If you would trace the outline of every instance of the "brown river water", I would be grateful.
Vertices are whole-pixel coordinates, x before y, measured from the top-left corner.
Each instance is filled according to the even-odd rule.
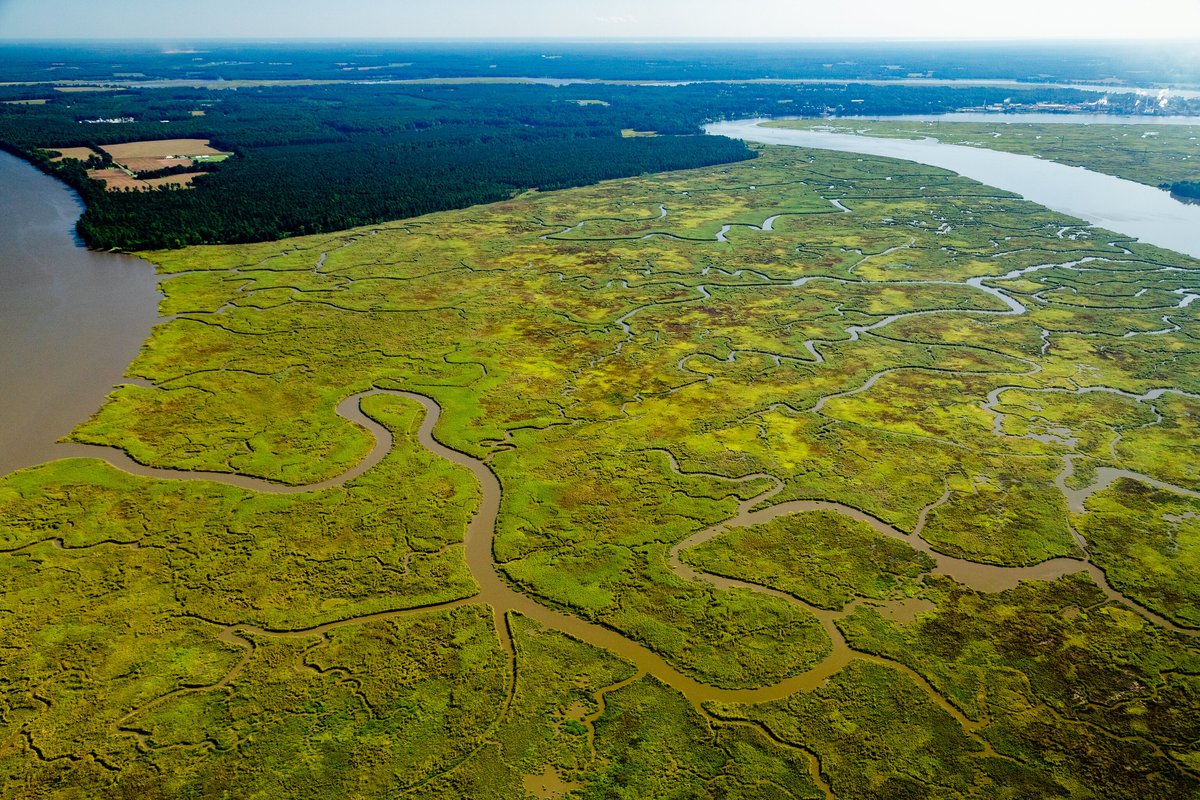
[[[70,188],[10,154],[0,152],[0,340],[0,475],[62,456],[53,443],[98,409],[110,389],[119,382],[157,320],[158,291],[154,268],[147,262],[127,256],[89,251],[75,238],[74,225],[84,208],[81,200]]]
[[[481,505],[469,523],[464,539],[466,562],[481,591],[476,596],[434,607],[447,607],[483,601],[493,607],[498,635],[511,659],[515,652],[504,616],[514,611],[588,643],[612,651],[634,664],[641,673],[653,675],[698,704],[708,701],[733,702],[764,702],[816,687],[854,658],[883,662],[903,670],[924,686],[925,680],[900,665],[850,649],[833,622],[863,602],[856,601],[840,611],[825,611],[770,588],[696,571],[679,561],[679,551],[701,544],[732,527],[759,524],[784,515],[817,510],[831,510],[869,524],[877,533],[902,540],[933,557],[936,570],[980,591],[995,592],[1016,586],[1021,580],[1051,580],[1063,575],[1087,571],[1109,597],[1126,605],[1159,625],[1190,634],[1134,603],[1110,587],[1099,569],[1083,560],[1060,558],[1027,567],[1005,567],[981,564],[936,553],[918,536],[928,510],[945,501],[945,495],[922,512],[916,531],[910,535],[852,507],[824,501],[794,501],[756,509],[783,488],[781,483],[741,504],[732,519],[701,531],[671,549],[670,565],[682,579],[706,581],[722,589],[740,588],[780,597],[804,606],[821,621],[834,646],[831,655],[811,669],[773,685],[749,689],[724,689],[699,682],[668,664],[662,657],[612,629],[558,611],[512,588],[500,575],[494,561],[493,540],[502,494],[501,484],[487,463],[441,444],[433,434],[442,410],[431,398],[410,392],[376,389],[349,397],[337,407],[343,417],[366,428],[376,439],[376,445],[365,460],[337,478],[306,486],[286,486],[248,477],[216,473],[183,472],[146,467],[133,462],[118,449],[64,444],[58,454],[98,457],[126,471],[152,478],[209,480],[263,492],[292,494],[329,488],[343,484],[380,461],[392,447],[392,434],[361,411],[360,402],[363,397],[382,394],[404,397],[420,404],[426,412],[416,438],[431,453],[469,470],[481,486]],[[247,625],[233,624],[229,630],[288,636],[316,634],[345,625],[429,611],[430,607],[377,613],[293,631],[269,630]],[[878,604],[882,611],[903,618],[909,600]],[[935,700],[964,724],[971,724],[930,689]],[[729,480],[739,482],[770,476],[752,475]]]

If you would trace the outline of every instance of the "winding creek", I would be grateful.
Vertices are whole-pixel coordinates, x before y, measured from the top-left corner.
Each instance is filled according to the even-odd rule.
[[[368,429],[377,440],[371,453],[358,465],[333,479],[305,486],[288,486],[237,475],[166,470],[137,465],[115,449],[89,446],[77,454],[101,459],[133,473],[154,478],[207,480],[266,493],[287,494],[317,491],[345,484],[379,462],[392,447],[392,435],[359,409],[362,398],[377,395],[399,396],[421,404],[425,412],[416,440],[430,453],[469,470],[480,485],[482,500],[464,535],[465,560],[481,591],[475,596],[433,606],[377,613],[295,630],[268,629],[232,622],[229,630],[292,636],[317,634],[345,625],[482,601],[492,606],[500,639],[510,659],[516,656],[504,616],[515,611],[595,646],[607,648],[633,663],[644,674],[651,674],[685,694],[693,702],[764,702],[816,687],[853,657],[882,662],[886,660],[851,650],[833,622],[865,601],[856,601],[833,613],[767,587],[695,571],[680,560],[681,551],[701,544],[734,527],[761,524],[782,516],[818,510],[834,511],[867,524],[878,533],[902,541],[934,558],[936,571],[979,591],[996,592],[1015,587],[1021,580],[1048,580],[1086,570],[1107,595],[1157,624],[1192,636],[1199,632],[1181,628],[1136,604],[1109,586],[1103,572],[1083,559],[1057,558],[1027,567],[1004,567],[968,561],[937,552],[919,536],[929,512],[948,499],[949,492],[922,510],[917,526],[910,535],[854,507],[823,501],[791,501],[755,510],[785,487],[771,475],[755,474],[734,478],[711,474],[732,484],[767,478],[775,483],[770,489],[740,503],[733,518],[695,533],[670,549],[671,568],[684,580],[704,580],[722,589],[739,588],[776,596],[801,604],[821,620],[834,645],[832,654],[812,669],[771,686],[749,689],[723,689],[696,681],[668,664],[657,654],[613,630],[555,610],[512,588],[500,575],[494,559],[493,542],[502,493],[499,481],[487,463],[441,444],[433,434],[442,412],[436,402],[424,395],[398,390],[375,389],[352,396],[338,406],[339,415]],[[1112,482],[1102,475],[1093,485],[1077,493],[1084,498]],[[672,455],[665,453],[673,470],[682,475]],[[888,603],[871,602],[867,604],[887,608]]]
[[[120,332],[105,333],[87,316],[63,343],[91,337],[91,346],[77,344],[85,361],[104,349],[106,367],[79,379],[78,401],[61,421],[32,426],[13,423],[20,383],[36,383],[38,400],[54,392],[70,392],[68,377],[32,379],[33,363],[3,364],[5,437],[0,473],[49,459],[75,456],[99,458],[127,472],[155,479],[214,481],[268,494],[321,491],[342,485],[378,464],[394,445],[390,432],[360,410],[362,398],[383,394],[406,398],[425,410],[416,441],[430,453],[471,471],[483,495],[463,537],[466,562],[480,589],[476,595],[436,606],[397,609],[296,630],[270,630],[235,621],[221,622],[223,641],[243,641],[241,635],[313,636],[341,626],[472,603],[487,603],[493,610],[497,634],[515,672],[515,651],[506,617],[513,611],[631,661],[640,675],[651,675],[679,691],[699,708],[705,702],[761,703],[815,688],[854,658],[878,662],[904,672],[969,732],[983,724],[967,718],[919,675],[900,663],[852,650],[837,627],[837,620],[864,604],[901,619],[921,609],[909,601],[881,602],[858,599],[836,612],[819,608],[768,587],[699,571],[685,563],[680,554],[735,527],[760,524],[785,515],[821,510],[839,513],[869,525],[876,533],[904,542],[934,559],[934,570],[983,593],[1005,590],[1024,580],[1046,580],[1085,571],[1106,595],[1159,626],[1191,636],[1198,632],[1181,628],[1112,589],[1102,571],[1087,560],[1084,541],[1078,558],[1058,558],[1028,567],[1005,567],[972,562],[936,552],[920,535],[929,512],[949,499],[949,490],[921,512],[913,532],[905,532],[855,508],[832,502],[805,500],[768,504],[784,485],[773,475],[717,476],[733,485],[753,480],[771,480],[771,488],[739,504],[732,518],[691,535],[670,549],[668,564],[680,579],[770,595],[803,606],[819,620],[832,644],[830,654],[809,670],[767,687],[724,689],[699,682],[667,663],[661,656],[612,629],[556,610],[517,590],[502,577],[494,557],[493,539],[502,497],[502,485],[487,463],[441,444],[434,435],[442,410],[431,398],[411,392],[377,389],[350,396],[337,407],[339,415],[371,432],[376,444],[366,459],[336,478],[305,486],[289,486],[239,475],[168,470],[142,466],[117,449],[73,444],[49,444],[99,405],[155,322],[155,277],[146,264],[126,257],[87,253],[72,238],[69,226],[80,207],[64,187],[9,156],[0,154],[0,187],[26,187],[0,225],[33,232],[20,246],[25,265],[45,253],[40,280],[69,284],[95,306],[97,283],[106,284],[102,296],[121,296],[104,313],[116,312]],[[791,144],[905,158],[952,169],[970,177],[1017,192],[1050,207],[1158,245],[1200,256],[1200,207],[1187,207],[1148,187],[1026,157],[962,147],[979,169],[959,161],[963,154],[941,155],[948,145],[764,129],[752,121],[713,124],[709,132],[777,144]],[[1085,498],[1127,475],[1193,497],[1196,493],[1119,470],[1099,469],[1091,487],[1067,489],[1074,465],[1069,455],[1059,481],[1072,511],[1081,512]],[[963,282],[1005,304],[1005,310],[926,311],[921,313],[1023,314],[1027,309],[1010,295],[985,283],[1056,265],[1043,265]],[[1149,220],[1164,199],[1183,210],[1152,226]],[[910,315],[898,314],[869,325],[847,328],[851,337],[877,329]],[[37,324],[33,309],[4,323],[15,331]],[[1069,177],[1048,200],[1036,186],[1069,173]],[[996,415],[995,430],[999,436],[1004,416],[992,408],[1007,387],[990,394],[985,408]],[[822,399],[809,413],[821,413],[825,400],[865,390],[887,371],[873,375],[863,387]],[[1009,181],[991,170],[1007,170],[1011,159],[1028,163]],[[1141,204],[1146,191],[1158,196],[1152,209],[1125,214]],[[1174,389],[1160,389],[1130,399],[1147,403]],[[616,322],[629,338],[633,310]],[[36,229],[30,215],[47,215],[54,223]],[[543,239],[562,238],[585,224],[580,223]],[[1088,196],[1096,178],[1105,180],[1106,189]],[[769,232],[778,214],[754,227]],[[11,237],[0,236],[0,247],[12,248]],[[676,473],[680,468],[670,453],[663,453]],[[819,360],[817,341],[806,347]],[[666,219],[669,210],[663,205],[656,219]],[[64,377],[78,368],[63,364]],[[12,447],[23,438],[29,447]],[[702,285],[697,300],[708,295]],[[1080,391],[1115,391],[1100,387]],[[729,225],[716,236],[722,241]]]
[[[831,641],[830,652],[812,668],[772,685],[748,689],[724,689],[705,684],[677,670],[654,652],[614,630],[547,607],[534,598],[516,591],[501,576],[495,561],[493,543],[502,494],[500,482],[486,463],[443,445],[433,435],[443,410],[431,398],[406,391],[375,389],[349,397],[337,407],[341,416],[368,429],[377,440],[367,459],[336,478],[309,486],[287,487],[234,475],[181,473],[125,463],[119,452],[99,447],[88,453],[148,477],[205,479],[270,493],[317,491],[345,483],[380,461],[392,447],[392,435],[359,409],[362,398],[382,394],[402,397],[420,404],[425,412],[416,437],[419,444],[432,454],[469,470],[481,486],[481,501],[464,534],[465,561],[480,590],[476,595],[436,605],[379,612],[298,629],[274,629],[238,622],[223,623],[218,639],[244,649],[243,658],[213,685],[181,687],[130,711],[116,723],[116,730],[148,747],[146,733],[131,723],[143,712],[184,694],[215,690],[228,686],[249,661],[254,648],[251,637],[317,637],[344,626],[411,616],[472,603],[487,603],[493,611],[494,626],[509,663],[509,688],[493,725],[504,718],[516,692],[517,661],[507,617],[513,611],[591,645],[605,649],[635,665],[635,675],[592,693],[599,709],[584,720],[594,737],[594,723],[605,708],[605,695],[649,674],[683,694],[698,710],[717,724],[750,726],[765,732],[756,722],[722,718],[717,710],[706,708],[704,703],[764,703],[816,688],[854,660],[875,662],[903,673],[980,744],[984,755],[996,756],[990,742],[977,734],[987,721],[968,718],[921,675],[902,663],[852,649],[835,623],[864,603],[878,608],[881,614],[903,620],[930,607],[919,601],[903,600],[880,603],[859,598],[837,611],[819,608],[771,588],[695,570],[682,562],[679,554],[734,527],[763,523],[780,516],[818,510],[834,511],[870,525],[877,533],[904,541],[934,559],[936,572],[946,574],[979,591],[992,592],[1010,588],[1022,580],[1048,580],[1085,570],[1109,597],[1159,625],[1195,636],[1123,597],[1109,585],[1102,571],[1086,561],[1062,558],[1023,568],[1008,568],[975,563],[937,553],[919,536],[929,512],[948,499],[949,491],[921,511],[913,534],[907,534],[853,507],[822,501],[792,501],[754,510],[783,489],[783,483],[767,475],[754,474],[736,478],[714,475],[735,484],[769,477],[775,485],[740,504],[733,518],[693,534],[670,550],[669,565],[681,579],[704,581],[724,590],[741,589],[769,595],[803,606],[818,620]],[[833,797],[816,756],[806,750],[811,777],[827,797]],[[670,453],[664,453],[674,471],[679,472],[678,464]],[[1103,478],[1090,491],[1103,487]]]

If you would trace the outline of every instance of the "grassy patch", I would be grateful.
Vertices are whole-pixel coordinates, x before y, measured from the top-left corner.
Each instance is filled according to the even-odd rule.
[[[762,584],[786,592],[821,608],[839,609],[855,597],[882,599],[911,592],[913,580],[934,567],[933,560],[902,542],[877,534],[865,523],[829,511],[815,511],[779,518],[768,523],[734,529],[682,555],[686,562],[705,571]]]
[[[1087,514],[1076,515],[1076,525],[1089,544],[1089,549],[1114,586],[1153,610],[1183,625],[1200,628],[1200,588],[1195,579],[1200,566],[1200,501],[1150,487],[1132,480],[1123,479],[1087,500]]]

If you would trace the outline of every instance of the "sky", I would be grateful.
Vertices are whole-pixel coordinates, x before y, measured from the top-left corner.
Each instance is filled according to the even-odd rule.
[[[1200,41],[1200,0],[861,0],[758,0],[754,3],[735,0],[203,0],[0,0],[0,39],[119,39],[184,40],[234,38],[265,40],[330,38],[411,39],[429,38],[670,39],[1190,39]]]

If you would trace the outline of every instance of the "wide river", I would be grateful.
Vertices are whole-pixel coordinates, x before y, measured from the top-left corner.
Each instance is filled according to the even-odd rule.
[[[715,122],[705,127],[708,133],[759,143],[797,146],[903,159],[947,169],[994,187],[1010,191],[1049,208],[1139,240],[1200,258],[1200,206],[1181,203],[1164,190],[1079,168],[1032,157],[971,146],[943,144],[934,139],[889,139],[850,134],[762,127],[761,119]]]
[[[118,383],[156,321],[159,296],[154,268],[147,262],[127,256],[89,251],[78,240],[73,228],[83,209],[82,201],[70,188],[8,153],[0,153],[0,325],[0,475],[55,458],[60,453],[53,443],[98,409],[110,389]]]

